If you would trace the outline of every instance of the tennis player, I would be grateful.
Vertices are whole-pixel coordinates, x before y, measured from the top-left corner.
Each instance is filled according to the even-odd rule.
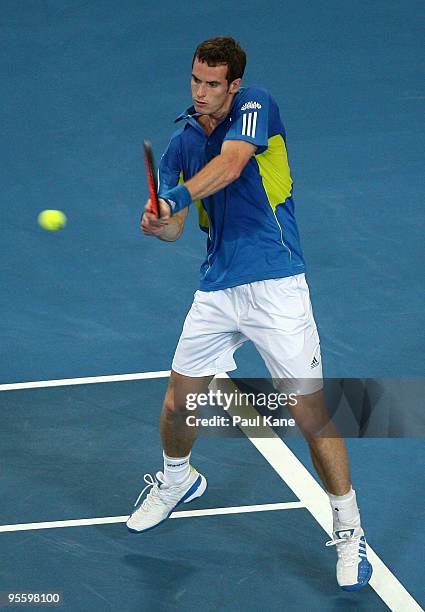
[[[235,369],[234,352],[248,339],[254,343],[275,382],[302,381],[293,414],[308,442],[314,466],[328,493],[334,524],[333,539],[326,545],[335,545],[338,554],[337,581],[344,590],[356,590],[368,583],[373,569],[367,558],[366,543],[349,471],[348,458],[343,440],[337,435],[312,435],[311,423],[326,412],[323,396],[322,368],[319,337],[312,311],[292,199],[292,181],[288,163],[285,131],[276,102],[267,90],[257,86],[241,87],[247,55],[233,38],[220,37],[200,43],[193,57],[191,84],[193,105],[176,119],[184,124],[174,134],[161,160],[159,170],[161,219],[156,218],[148,200],[141,222],[143,234],[174,242],[181,236],[191,202],[198,208],[200,228],[207,233],[207,255],[200,268],[200,287],[185,321],[172,364],[172,372],[161,415],[164,470],[155,476],[145,475],[146,484],[127,523],[130,531],[140,533],[156,527],[168,518],[177,505],[201,497],[207,486],[205,477],[190,465],[190,456],[197,430],[187,424],[186,393],[204,392],[214,375]],[[147,489],[146,498],[138,504]]]

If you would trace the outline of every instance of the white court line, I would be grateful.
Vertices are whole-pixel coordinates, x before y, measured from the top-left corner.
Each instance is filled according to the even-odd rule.
[[[148,372],[138,373],[134,373],[119,375],[100,376],[92,377],[78,378],[64,379],[40,381],[5,384],[0,384],[0,391],[6,391],[38,388],[92,384],[129,381],[134,380],[151,379],[168,377],[170,374],[170,370],[165,371]]]
[[[263,437],[249,438],[252,443],[295,494],[330,537],[332,533],[332,519],[328,495],[278,435],[269,426],[257,427],[256,431]],[[378,595],[393,612],[424,612],[416,601],[372,549],[368,542],[368,557],[373,567],[373,572],[370,584]],[[245,418],[254,418],[259,414],[254,407],[244,405],[242,409],[231,405],[228,412],[233,416],[238,414]],[[235,392],[237,388],[227,375],[221,375],[217,378],[225,379],[220,383],[220,389],[224,390],[224,383],[227,387],[224,392],[228,393]],[[253,429],[239,426],[246,435]]]
[[[233,507],[215,508],[173,512],[170,517],[174,519],[179,518],[189,518],[203,516],[210,516],[232,514],[245,513],[304,508],[304,505],[300,501],[290,502]],[[0,532],[10,532],[57,528],[84,526],[106,524],[123,523],[127,521],[128,516],[117,516],[113,517],[94,518],[46,522],[4,525],[0,525]]]

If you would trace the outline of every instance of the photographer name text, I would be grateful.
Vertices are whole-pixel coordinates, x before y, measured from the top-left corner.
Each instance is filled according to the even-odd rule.
[[[207,418],[196,417],[195,415],[186,416],[186,425],[192,427],[229,427],[233,426],[248,427],[259,427],[263,426],[280,427],[295,427],[296,424],[294,419],[290,418],[279,418],[271,416],[258,415],[252,418],[245,418],[237,415],[233,416],[217,416],[217,415]]]

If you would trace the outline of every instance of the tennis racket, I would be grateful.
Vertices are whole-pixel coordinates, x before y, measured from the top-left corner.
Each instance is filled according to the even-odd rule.
[[[143,146],[144,150],[144,155],[147,179],[150,197],[152,204],[152,208],[154,213],[160,219],[160,211],[158,199],[158,185],[153,153],[152,145],[150,141],[144,140]]]

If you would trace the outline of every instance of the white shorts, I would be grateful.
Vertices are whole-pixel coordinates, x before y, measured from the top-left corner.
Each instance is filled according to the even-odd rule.
[[[312,311],[308,287],[304,273],[295,276],[259,281],[226,289],[208,292],[196,291],[193,303],[185,321],[172,364],[173,370],[183,375],[194,377],[213,375],[233,370],[237,367],[233,357],[236,350],[249,339],[253,342],[262,357],[275,385],[287,389],[297,387],[301,394],[311,393],[322,388],[322,369],[319,337]],[[300,379],[303,391],[298,387]]]

